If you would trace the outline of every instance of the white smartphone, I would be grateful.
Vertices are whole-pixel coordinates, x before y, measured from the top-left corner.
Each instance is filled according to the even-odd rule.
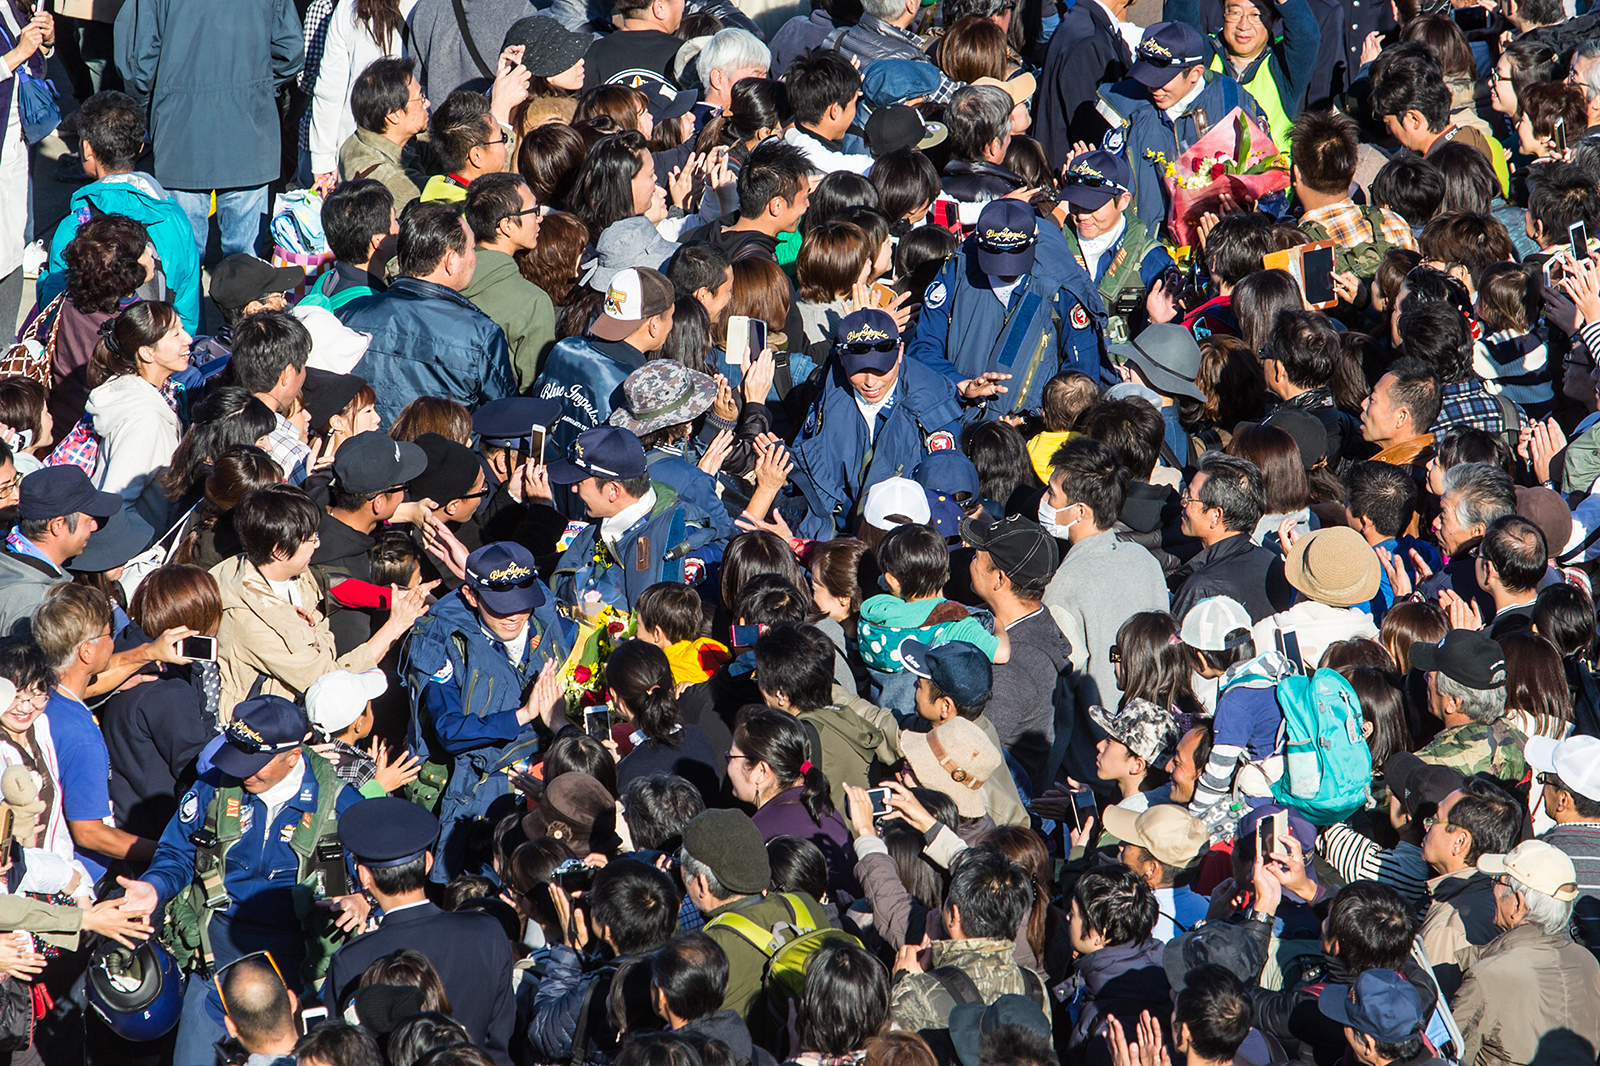
[[[546,465],[544,454],[547,432],[547,427],[535,424],[530,427],[528,458],[538,466]]]
[[[216,639],[208,636],[190,636],[183,639],[180,643],[180,654],[191,659],[212,662],[216,662]]]
[[[585,731],[587,735],[596,740],[602,742],[610,738],[610,730],[609,709],[604,705],[596,707],[592,707],[585,710]]]

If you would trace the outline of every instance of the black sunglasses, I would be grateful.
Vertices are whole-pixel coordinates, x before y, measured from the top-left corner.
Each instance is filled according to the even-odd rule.
[[[1114,188],[1120,191],[1125,191],[1120,184],[1101,176],[1068,171],[1063,177],[1063,184],[1071,186],[1081,186],[1091,188]]]
[[[879,342],[848,342],[838,345],[836,350],[844,354],[863,355],[872,352],[885,353],[895,351],[899,343],[898,339],[887,339]]]
[[[532,587],[537,582],[537,575],[530,575],[523,579],[485,580],[477,582],[478,586],[491,592],[501,592]]]

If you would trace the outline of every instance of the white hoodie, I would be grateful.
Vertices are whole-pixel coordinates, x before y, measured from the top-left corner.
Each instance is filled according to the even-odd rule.
[[[168,466],[182,431],[179,418],[156,387],[136,375],[125,375],[110,380],[90,392],[85,408],[100,439],[100,455],[94,479],[97,488],[122,495],[124,506],[133,508],[159,533],[167,528],[168,500],[154,479]]]

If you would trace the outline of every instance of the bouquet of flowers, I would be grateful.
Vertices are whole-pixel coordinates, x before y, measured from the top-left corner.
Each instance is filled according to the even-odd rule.
[[[1280,153],[1267,131],[1237,107],[1171,163],[1159,151],[1147,153],[1162,166],[1172,202],[1167,225],[1176,245],[1191,246],[1200,216],[1208,212],[1219,213],[1225,196],[1246,210],[1265,196],[1287,189],[1290,183],[1287,158]]]
[[[603,667],[617,644],[632,637],[635,631],[635,620],[630,614],[604,602],[596,590],[586,592],[572,649],[562,667],[562,682],[567,701],[567,714],[580,722],[583,708],[608,703],[609,692],[604,684]]]

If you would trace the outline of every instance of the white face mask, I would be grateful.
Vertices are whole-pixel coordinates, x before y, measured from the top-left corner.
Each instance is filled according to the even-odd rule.
[[[1075,519],[1063,526],[1056,523],[1060,512],[1051,505],[1048,494],[1041,498],[1037,515],[1038,523],[1053,537],[1059,539],[1067,539],[1069,531],[1079,520]]]

